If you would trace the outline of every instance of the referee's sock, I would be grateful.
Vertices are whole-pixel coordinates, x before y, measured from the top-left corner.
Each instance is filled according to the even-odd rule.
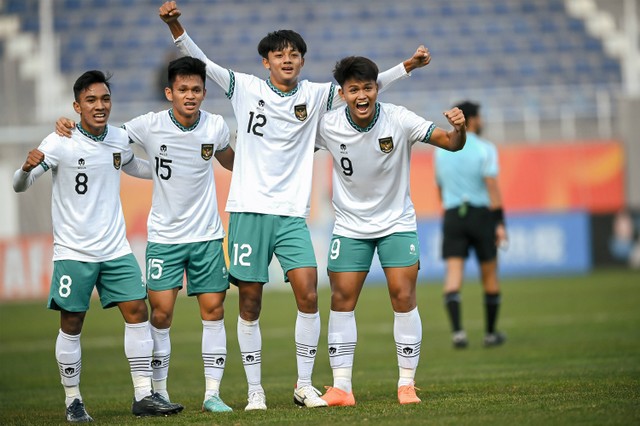
[[[444,301],[450,320],[452,328],[454,333],[462,330],[461,323],[461,294],[457,291],[452,292],[444,294]]]
[[[500,305],[501,301],[500,293],[493,294],[489,294],[485,293],[484,298],[486,318],[486,330],[487,334],[493,334],[495,331],[495,327],[497,320]]]

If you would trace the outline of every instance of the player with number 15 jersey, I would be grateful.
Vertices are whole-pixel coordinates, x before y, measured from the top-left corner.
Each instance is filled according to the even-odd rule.
[[[215,182],[211,159],[217,153],[230,148],[228,127],[221,116],[201,110],[198,120],[188,128],[178,123],[171,108],[160,112],[151,112],[128,121],[124,126],[132,141],[142,146],[149,157],[154,172],[152,177],[154,185],[152,206],[148,219],[148,242],[167,244],[175,244],[197,242],[224,238],[224,231],[218,211]]]

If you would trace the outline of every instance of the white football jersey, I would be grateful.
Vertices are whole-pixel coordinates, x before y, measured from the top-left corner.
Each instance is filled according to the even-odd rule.
[[[141,145],[147,154],[153,171],[153,186],[152,205],[148,219],[148,241],[157,243],[174,244],[204,241],[223,238],[225,234],[218,210],[215,181],[212,163],[216,152],[229,148],[229,130],[222,117],[201,110],[199,120],[189,128],[182,126],[173,116],[172,109],[159,112],[151,112],[127,122],[124,126],[132,141]]]
[[[331,83],[313,83],[306,80],[300,81],[296,88],[286,93],[280,91],[267,80],[226,69],[209,60],[185,32],[175,42],[183,54],[198,58],[207,63],[207,76],[222,87],[231,102],[238,125],[235,149],[236,155],[226,210],[232,212],[248,212],[288,216],[307,217],[309,213],[313,165],[313,156],[318,124],[324,113],[344,103],[338,93],[337,86]],[[392,82],[408,75],[403,65],[399,65],[379,75],[380,90]]]
[[[106,129],[106,136],[101,140],[83,131],[79,125],[73,130],[71,138],[61,137],[53,133],[47,136],[37,148],[45,154],[44,162],[37,168],[52,169],[52,217],[54,241],[54,249],[53,260],[74,260],[88,262],[104,262],[132,253],[126,237],[126,228],[120,200],[120,168],[133,159],[133,153],[129,146],[126,132],[122,129],[108,125]]]
[[[353,122],[346,107],[326,114],[320,122],[317,147],[328,150],[333,158],[333,204],[336,217],[333,234],[351,238],[377,238],[397,232],[416,231],[416,215],[410,196],[410,164],[411,148],[416,141],[428,143],[435,125],[403,107],[384,103],[376,103],[376,111],[372,123],[366,128],[362,128]]]

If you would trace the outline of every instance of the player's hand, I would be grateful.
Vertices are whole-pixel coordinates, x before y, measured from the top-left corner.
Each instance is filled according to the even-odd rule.
[[[466,121],[463,112],[459,108],[455,107],[443,113],[446,118],[451,125],[458,131],[462,129],[466,125]]]
[[[23,172],[29,172],[37,166],[44,161],[45,157],[44,153],[43,153],[37,149],[32,149],[28,154],[27,158],[25,162],[22,167]]]
[[[56,134],[63,137],[71,137],[72,131],[75,128],[76,124],[73,120],[65,117],[61,117],[56,121],[55,132]]]
[[[409,59],[410,65],[408,68],[405,63],[405,68],[407,68],[407,72],[411,71],[418,68],[423,67],[429,64],[431,60],[431,55],[428,49],[424,45],[420,45],[417,49],[413,56]]]
[[[159,16],[164,22],[168,24],[172,22],[177,21],[181,14],[180,10],[179,10],[175,1],[166,1],[159,9]]]

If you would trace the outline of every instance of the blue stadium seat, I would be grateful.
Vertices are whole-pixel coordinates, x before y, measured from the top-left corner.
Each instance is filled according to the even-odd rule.
[[[256,70],[263,76],[255,46],[267,32],[280,28],[293,28],[302,33],[309,47],[303,78],[331,79],[331,71],[337,59],[348,54],[361,54],[372,58],[383,68],[404,59],[419,43],[425,43],[432,53],[432,64],[412,77],[412,83],[440,90],[483,91],[486,95],[500,93],[499,87],[516,88],[527,85],[620,83],[620,64],[604,54],[601,42],[586,33],[584,23],[567,15],[563,0],[502,0],[430,1],[420,0],[351,2],[328,0],[324,2],[273,0],[262,1],[257,8],[257,0],[181,0],[182,21],[203,50],[223,65],[242,71]],[[167,30],[157,17],[158,0],[59,0],[56,4],[55,30],[59,33],[61,48],[61,66],[64,72],[75,75],[89,66],[116,70],[119,74],[152,75],[173,47]],[[37,0],[6,0],[1,5],[4,10],[21,15],[23,28],[33,31],[37,28]],[[153,95],[147,94],[153,83],[122,85],[127,91],[121,97],[137,101]],[[410,84],[402,84],[398,90],[410,90]],[[122,7],[127,7],[125,15],[120,16]]]

